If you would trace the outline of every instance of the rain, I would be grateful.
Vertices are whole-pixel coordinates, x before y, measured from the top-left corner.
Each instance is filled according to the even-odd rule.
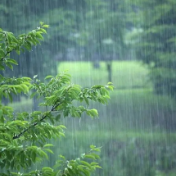
[[[101,148],[99,163],[102,168],[91,174],[94,176],[172,176],[176,175],[176,146],[175,142],[176,138],[176,0],[135,0],[133,1],[127,0],[27,0],[20,1],[16,0],[1,0],[0,7],[0,26],[3,30],[12,32],[16,35],[22,34],[30,31],[36,28],[42,21],[49,26],[43,40],[39,45],[32,47],[32,50],[24,52],[18,55],[14,52],[10,56],[18,62],[18,66],[14,66],[13,71],[9,69],[0,72],[0,75],[21,77],[25,76],[42,80],[48,75],[55,75],[65,71],[71,75],[72,83],[77,84],[84,88],[88,88],[94,85],[105,85],[109,82],[113,82],[114,90],[110,92],[110,98],[107,104],[100,104],[96,102],[90,102],[89,107],[94,108],[98,110],[98,118],[93,119],[84,114],[79,118],[72,117],[62,118],[58,123],[66,126],[65,132],[65,136],[58,139],[52,139],[50,142],[54,145],[53,150],[54,154],[49,154],[49,159],[44,162],[33,166],[34,169],[46,166],[52,167],[55,163],[59,155],[65,156],[68,160],[76,158],[82,154],[89,150],[89,145],[94,145]],[[15,113],[24,111],[29,112],[41,110],[46,111],[38,106],[42,99],[30,99],[28,95],[13,96],[13,103],[2,98],[2,103],[14,107]]]

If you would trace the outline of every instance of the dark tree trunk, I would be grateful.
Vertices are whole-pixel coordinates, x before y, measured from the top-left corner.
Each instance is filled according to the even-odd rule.
[[[112,82],[112,61],[108,61],[106,64],[108,73],[108,82]]]

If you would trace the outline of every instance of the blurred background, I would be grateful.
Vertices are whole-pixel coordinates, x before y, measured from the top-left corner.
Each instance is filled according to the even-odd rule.
[[[40,46],[33,47],[32,51],[23,53],[19,57],[13,52],[11,57],[15,59],[19,62],[19,66],[14,68],[13,72],[9,70],[1,74],[8,76],[27,76],[32,77],[36,74],[41,79],[48,75],[55,75],[66,70],[72,75],[72,82],[83,87],[89,87],[96,84],[101,84],[105,85],[108,82],[113,82],[115,89],[111,94],[111,99],[107,105],[100,105],[93,102],[90,106],[98,109],[100,118],[93,120],[85,115],[82,119],[71,118],[63,119],[59,122],[67,126],[66,137],[53,141],[55,153],[50,158],[46,164],[52,166],[60,154],[65,155],[69,159],[77,157],[82,153],[88,151],[91,144],[102,147],[100,164],[103,168],[99,170],[93,175],[100,176],[176,176],[176,130],[176,0],[170,0],[86,0],[25,0],[21,1],[17,0],[1,0],[0,5],[0,27],[4,30],[10,31],[17,35],[34,29],[38,26],[40,21],[50,25],[48,32]],[[16,112],[23,111],[33,111],[38,109],[37,100],[32,100],[25,96],[15,97],[12,105]],[[9,102],[3,101],[6,105]]]

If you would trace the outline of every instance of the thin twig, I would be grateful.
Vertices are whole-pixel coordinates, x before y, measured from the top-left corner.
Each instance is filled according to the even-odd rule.
[[[55,111],[56,107],[60,105],[62,102],[58,103],[52,106],[51,110],[39,120],[39,121],[32,124],[27,128],[22,131],[17,135],[13,136],[13,140],[20,138],[23,134],[27,132],[29,129],[34,127],[44,120],[46,117],[47,119],[48,114],[54,111]]]

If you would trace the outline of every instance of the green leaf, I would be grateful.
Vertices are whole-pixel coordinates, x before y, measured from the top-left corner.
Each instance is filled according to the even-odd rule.
[[[15,65],[17,65],[19,64],[15,61],[17,60],[12,59],[8,59],[8,63],[9,62]]]
[[[12,71],[13,69],[13,67],[11,63],[6,62],[6,64]]]
[[[44,39],[42,35],[38,32],[36,33],[36,37],[42,40]]]
[[[42,172],[43,174],[41,175],[46,176],[52,176],[53,172],[53,169],[49,167],[44,167],[42,168]]]
[[[0,70],[4,70],[6,68],[2,65],[0,65]]]
[[[0,59],[5,57],[5,53],[1,48],[0,51]]]
[[[40,31],[46,34],[47,33],[45,29],[41,28]]]
[[[55,117],[56,121],[60,120],[61,116],[61,114],[59,114]]]
[[[65,109],[63,113],[64,117],[67,117],[69,113],[69,109]]]
[[[94,117],[98,116],[98,111],[95,109],[90,109],[92,110],[88,110],[86,111],[87,115],[92,116],[90,117]]]
[[[84,97],[84,99],[87,105],[89,105],[89,101],[87,97]]]
[[[112,92],[114,88],[112,85],[108,85],[107,88],[111,90]]]
[[[30,98],[33,98],[36,94],[37,96],[37,92],[33,92],[30,96]]]
[[[44,147],[53,147],[53,144],[45,144]]]
[[[38,77],[38,75],[34,75],[33,78],[34,79]]]
[[[49,75],[45,77],[45,79],[49,79],[54,77],[51,75]]]
[[[43,28],[49,28],[49,25],[42,25]]]
[[[44,23],[45,22],[40,21],[40,22],[41,27]]]
[[[90,169],[91,169],[91,165],[89,163],[84,161],[80,161],[82,165],[83,164],[84,165]]]
[[[102,147],[98,147],[98,149],[96,146],[92,145],[90,145],[91,151],[95,151],[100,152],[101,148]]]
[[[3,116],[3,111],[4,110],[0,109],[0,123],[4,123],[4,119],[5,120]]]
[[[108,90],[104,87],[101,87],[100,90],[101,95],[109,95],[109,94]]]
[[[17,46],[17,50],[16,48],[15,50],[18,55],[20,55],[20,50]]]
[[[108,85],[113,85],[113,83],[112,82],[108,82]]]
[[[91,154],[87,154],[83,157],[95,160],[96,158]]]
[[[47,148],[43,149],[49,153],[53,154],[55,153],[51,150]]]

